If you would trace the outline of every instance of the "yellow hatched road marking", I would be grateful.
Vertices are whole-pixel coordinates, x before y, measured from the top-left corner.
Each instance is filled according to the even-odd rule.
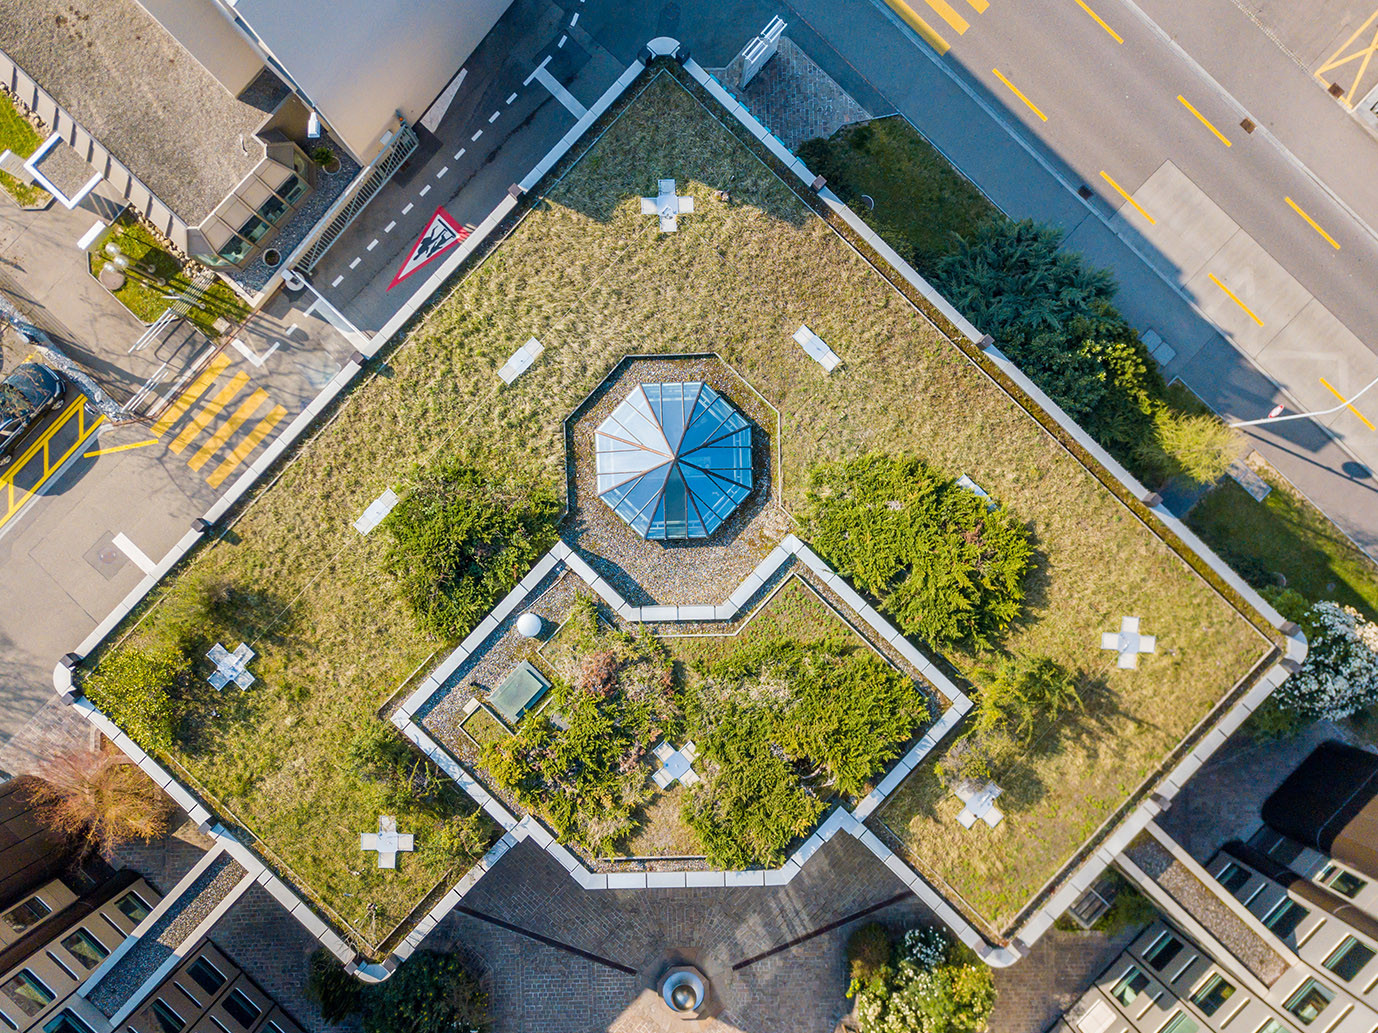
[[[1231,141],[1227,138],[1183,96],[1179,94],[1177,98],[1191,113],[1215,135],[1227,148],[1232,146]]]
[[[1048,121],[1047,116],[1000,72],[998,68],[994,68],[992,73],[1044,122]]]
[[[1144,217],[1151,225],[1156,224],[1156,220],[1126,191],[1103,169],[1100,174],[1109,184],[1118,193]]]
[[[188,466],[194,471],[199,471],[209,460],[254,413],[268,398],[267,392],[257,388],[213,434],[189,462]]]
[[[286,414],[286,409],[279,404],[272,409],[214,471],[206,481],[211,488],[217,488],[225,479],[253,450],[274,428]]]
[[[27,450],[18,457],[0,478],[0,485],[4,490],[4,511],[0,513],[0,528],[8,523],[30,498],[34,496],[72,454],[85,444],[106,418],[100,415],[88,428],[85,422],[85,397],[77,397]],[[74,418],[77,422],[76,440],[61,455],[53,457],[51,447],[51,439]],[[42,461],[44,471],[31,488],[15,484],[16,477],[30,462]]]
[[[241,371],[235,375],[217,395],[207,403],[197,415],[184,429],[168,448],[175,454],[182,452],[187,446],[220,412],[240,391],[249,380],[248,374]]]
[[[1350,89],[1342,100],[1348,107],[1352,107],[1365,73],[1374,54],[1378,49],[1378,30],[1367,45],[1361,45],[1358,49],[1346,54],[1347,50],[1370,28],[1378,17],[1377,9],[1349,37],[1314,74],[1317,79],[1323,82],[1326,73],[1357,60],[1360,64]]]
[[[157,439],[148,439],[102,449],[98,449],[87,452],[83,454],[83,458],[92,458],[104,455],[109,455],[147,446],[157,443]]]
[[[1298,214],[1318,233],[1337,250],[1341,249],[1339,243],[1324,230],[1317,222],[1289,197],[1284,197],[1285,202]]]
[[[1208,275],[1211,280],[1235,302],[1260,327],[1264,326],[1263,321],[1232,291],[1212,273]]]
[[[230,362],[230,358],[220,353],[213,358],[206,368],[152,427],[150,431],[154,437],[159,437],[173,426],[191,406],[211,385]]]
[[[1319,382],[1325,387],[1350,411],[1357,417],[1371,430],[1376,430],[1375,426],[1356,408],[1328,382],[1325,378],[1321,377]]]
[[[1123,38],[1114,30],[1091,8],[1082,0],[1075,0],[1076,3],[1092,18],[1119,44],[1123,44]]]
[[[969,27],[969,23],[945,0],[925,0],[928,6],[936,13],[959,35],[964,34]]]
[[[947,53],[950,48],[950,44],[925,21],[903,0],[886,0],[887,5],[926,42],[941,56]]]
[[[984,13],[989,7],[987,0],[967,0],[967,3],[978,13]]]

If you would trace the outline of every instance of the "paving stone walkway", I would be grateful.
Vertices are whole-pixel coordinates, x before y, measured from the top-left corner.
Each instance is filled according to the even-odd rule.
[[[1111,936],[1095,932],[1085,933],[1064,932],[1055,929],[1045,933],[1024,958],[1008,969],[995,970],[996,1002],[987,1033],[1042,1033],[1068,1007],[1076,1001],[1092,982],[1134,938],[1138,929],[1126,930]]]

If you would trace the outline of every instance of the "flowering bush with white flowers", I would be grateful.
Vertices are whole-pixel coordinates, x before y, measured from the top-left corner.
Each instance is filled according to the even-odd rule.
[[[1308,655],[1300,670],[1280,686],[1274,697],[1281,708],[1311,718],[1338,720],[1378,701],[1378,625],[1366,619],[1354,608],[1323,600],[1312,606],[1301,621],[1308,638]]]
[[[863,951],[848,950],[850,954],[868,957],[853,957],[851,994],[856,1000],[856,1014],[861,1033],[978,1033],[985,1029],[995,996],[992,973],[967,947],[953,941],[940,929],[924,928],[909,931],[900,943],[892,945],[889,963],[877,965],[869,941]],[[865,928],[856,935],[870,941]]]

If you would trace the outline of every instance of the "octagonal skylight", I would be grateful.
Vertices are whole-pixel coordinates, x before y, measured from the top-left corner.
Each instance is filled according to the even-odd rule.
[[[713,533],[751,492],[751,428],[743,416],[712,388],[701,382],[643,384],[636,387],[596,430],[596,465],[599,496],[642,537],[654,540],[704,538]]]

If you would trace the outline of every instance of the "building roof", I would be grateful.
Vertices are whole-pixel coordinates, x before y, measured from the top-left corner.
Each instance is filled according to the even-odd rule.
[[[29,776],[22,776],[0,785],[0,910],[27,895],[35,888],[65,871],[74,857],[74,847],[70,840],[55,832],[38,820],[37,811],[32,799],[31,790],[41,783],[39,779]]]
[[[1378,942],[1378,920],[1346,899],[1279,863],[1257,850],[1237,840],[1231,840],[1221,848],[1226,854],[1247,865],[1301,899],[1347,924],[1375,942]]]
[[[1301,844],[1314,849],[1373,878],[1378,880],[1378,756],[1333,740],[1320,744],[1263,804],[1262,819],[1276,831]]]
[[[283,86],[266,92],[251,86],[244,103],[234,97],[134,0],[95,0],[76,9],[66,0],[0,0],[0,48],[186,223],[198,225],[264,157],[264,147],[252,135],[286,93]]]
[[[698,538],[710,536],[750,493],[752,485],[751,428],[741,414],[712,388],[700,382],[638,385],[596,430],[596,460],[599,496],[641,535],[652,540]]]

